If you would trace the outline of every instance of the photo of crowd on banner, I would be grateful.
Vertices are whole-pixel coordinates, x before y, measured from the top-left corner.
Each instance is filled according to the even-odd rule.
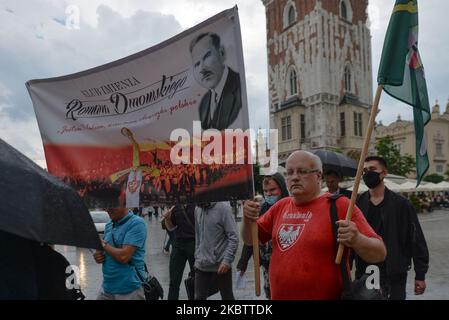
[[[132,141],[132,155],[130,153],[131,147],[117,148],[110,150],[104,149],[100,152],[78,153],[90,157],[81,162],[86,166],[81,170],[67,163],[60,163],[60,167],[53,168],[60,176],[63,181],[74,188],[89,208],[104,208],[114,206],[115,200],[112,195],[112,189],[117,189],[126,194],[126,207],[130,208],[179,203],[187,203],[211,201],[216,200],[225,193],[232,199],[251,189],[251,166],[240,164],[182,164],[174,165],[169,158],[173,142],[162,142],[151,139],[153,143],[139,145],[128,128],[122,128],[122,133]],[[95,168],[88,168],[89,164],[95,165]],[[129,160],[132,157],[132,167]]]
[[[122,192],[136,194],[139,202],[137,203],[128,201],[126,207],[147,207],[151,205],[213,201],[218,195],[211,190],[220,186],[224,186],[231,181],[235,184],[235,179],[241,179],[246,177],[248,168],[243,165],[178,165],[174,166],[167,162],[156,166],[160,174],[154,175],[144,172],[138,180],[136,175],[132,176],[139,182],[134,182],[137,187],[133,188],[133,179],[130,183],[127,179],[120,179],[113,183],[105,178],[79,179],[67,176],[63,178],[64,182],[70,185],[76,190],[89,208],[100,208],[110,206],[109,202],[104,202],[111,189],[120,189]],[[229,185],[228,191],[234,189],[236,196],[247,184],[243,181],[236,185]],[[114,203],[114,199],[111,199],[111,203]],[[207,194],[203,192],[209,190]]]

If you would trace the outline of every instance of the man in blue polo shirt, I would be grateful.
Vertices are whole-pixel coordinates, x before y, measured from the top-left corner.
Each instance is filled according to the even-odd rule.
[[[111,219],[111,221],[106,224],[103,241],[103,247],[104,251],[98,251],[94,253],[95,262],[103,264],[103,284],[98,296],[97,300],[145,300],[144,291],[142,287],[142,283],[137,273],[138,271],[142,279],[146,277],[144,264],[145,252],[145,243],[147,235],[147,230],[144,220],[123,207],[124,203],[124,193],[119,196],[119,208],[106,209]]]

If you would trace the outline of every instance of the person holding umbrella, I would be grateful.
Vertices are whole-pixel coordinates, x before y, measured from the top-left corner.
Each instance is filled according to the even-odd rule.
[[[346,198],[351,198],[351,193],[349,190],[342,188],[339,187],[339,183],[341,182],[341,176],[337,171],[333,170],[327,170],[324,175],[324,179],[328,188],[328,192],[332,194],[338,194],[348,197]]]

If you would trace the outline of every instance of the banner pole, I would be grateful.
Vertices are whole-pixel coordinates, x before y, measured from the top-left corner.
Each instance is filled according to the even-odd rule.
[[[377,115],[379,103],[383,88],[383,85],[378,85],[376,93],[374,103],[372,107],[370,116],[369,121],[367,133],[366,133],[361,155],[359,160],[357,172],[349,205],[346,216],[346,221],[350,221],[357,197],[358,192],[363,170],[364,165],[364,161],[367,155],[373,129],[374,129],[375,119]],[[344,244],[339,244],[337,255],[335,261],[336,264],[340,264],[344,250]]]
[[[260,267],[259,246],[258,229],[257,222],[255,221],[251,223],[251,232],[252,236],[253,252],[254,269],[255,283],[255,293],[257,297],[259,297],[261,293],[260,278]]]

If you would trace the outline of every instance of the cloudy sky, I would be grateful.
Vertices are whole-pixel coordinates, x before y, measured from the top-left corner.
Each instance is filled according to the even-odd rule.
[[[251,124],[253,128],[268,128],[268,100],[266,55],[265,10],[261,0],[172,0],[168,1],[152,0],[31,0],[0,0],[0,137],[34,159],[43,159],[43,148],[32,104],[25,87],[25,82],[31,79],[52,77],[76,72],[118,59],[152,46],[163,41],[223,10],[238,5],[242,34]],[[438,99],[443,110],[449,98],[449,35],[447,31],[446,16],[449,11],[449,0],[429,0],[420,2],[420,49],[426,72],[431,105]],[[383,40],[394,0],[370,0],[369,12],[371,21],[373,70],[377,73]],[[411,109],[383,95],[381,103],[381,110],[377,119],[387,124],[395,120],[400,112],[402,119],[412,119]]]

